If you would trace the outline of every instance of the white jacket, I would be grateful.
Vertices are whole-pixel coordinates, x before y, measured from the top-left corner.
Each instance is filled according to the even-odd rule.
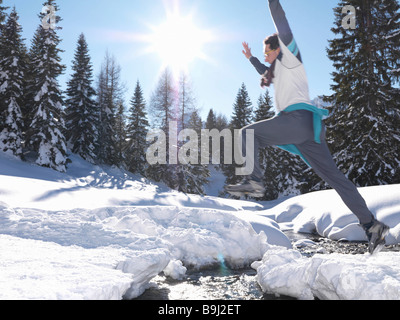
[[[283,111],[291,105],[302,103],[310,104],[309,87],[306,72],[303,64],[283,42],[279,37],[280,46],[282,55],[276,62],[273,81],[275,93],[275,106],[277,113]],[[294,46],[296,46],[294,41]]]
[[[274,21],[278,34],[281,52],[278,57],[275,64],[274,77],[272,81],[274,85],[275,93],[275,105],[277,113],[284,111],[288,107],[295,104],[303,103],[310,104],[309,87],[306,72],[301,57],[300,53],[284,12],[280,4],[279,0],[269,0],[269,5],[272,17]],[[255,57],[251,57],[250,61],[256,69],[264,78],[268,72],[269,68],[263,64]]]

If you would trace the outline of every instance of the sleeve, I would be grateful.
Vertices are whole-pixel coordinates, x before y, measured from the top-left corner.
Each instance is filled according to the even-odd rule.
[[[302,63],[301,55],[297,45],[286,17],[286,15],[279,1],[280,0],[269,0],[269,5],[271,14],[276,28],[278,32],[279,37],[283,43],[296,58]]]
[[[254,57],[252,57],[251,56],[250,61],[260,75],[266,74],[265,73],[269,68],[260,62],[258,58]]]

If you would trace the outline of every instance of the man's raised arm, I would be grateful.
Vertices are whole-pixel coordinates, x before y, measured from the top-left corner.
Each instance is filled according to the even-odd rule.
[[[249,43],[243,42],[242,44],[244,49],[242,52],[246,57],[252,64],[260,75],[263,75],[269,68],[260,62],[256,57],[252,56],[251,50],[248,44]]]
[[[286,15],[281,5],[279,0],[269,0],[269,5],[272,17],[280,38],[282,41],[295,56],[301,61],[301,56],[293,35],[291,29],[287,20]]]

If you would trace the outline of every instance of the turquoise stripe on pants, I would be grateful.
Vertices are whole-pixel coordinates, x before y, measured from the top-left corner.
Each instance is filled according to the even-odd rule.
[[[329,115],[329,111],[324,109],[320,109],[312,105],[304,103],[298,103],[300,104],[291,105],[282,112],[291,112],[301,110],[305,110],[309,111],[313,113],[313,120],[314,138],[315,142],[321,144],[320,135],[322,127],[322,121],[323,117]],[[312,167],[307,160],[296,146],[292,144],[286,145],[276,145],[280,148],[293,154],[300,156],[303,160],[308,166]]]

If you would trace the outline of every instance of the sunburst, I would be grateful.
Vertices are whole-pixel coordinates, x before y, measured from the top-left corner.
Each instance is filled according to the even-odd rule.
[[[185,16],[181,15],[178,5],[172,10],[167,9],[166,14],[166,20],[157,26],[150,26],[152,33],[148,35],[146,41],[150,44],[147,51],[158,55],[162,64],[162,68],[169,67],[174,73],[183,72],[187,72],[190,64],[200,59],[207,60],[208,58],[205,52],[205,45],[215,39],[211,31],[198,27],[195,23],[193,14]]]

